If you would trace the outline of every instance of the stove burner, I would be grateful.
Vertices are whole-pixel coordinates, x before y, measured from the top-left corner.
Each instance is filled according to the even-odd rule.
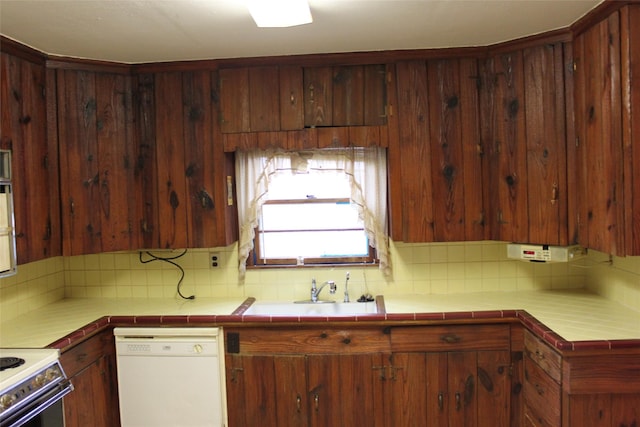
[[[25,363],[25,360],[21,358],[13,357],[0,357],[0,371],[4,371],[5,369],[9,369],[17,367]]]

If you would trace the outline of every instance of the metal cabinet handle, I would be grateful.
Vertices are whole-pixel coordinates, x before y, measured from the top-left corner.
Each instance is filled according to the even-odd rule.
[[[320,410],[319,409],[319,396],[320,395],[316,394],[314,396],[314,406],[316,411]]]
[[[441,336],[441,340],[446,343],[449,344],[453,344],[457,343],[461,341],[461,338],[458,336],[454,334],[449,334]]]
[[[558,184],[556,183],[554,183],[552,187],[552,191],[551,204],[555,204],[558,200],[559,193]]]
[[[461,396],[459,392],[456,392],[455,395],[456,407],[456,411],[459,411],[461,407]]]
[[[297,412],[301,412],[301,396],[298,394],[296,398],[296,404]]]
[[[438,395],[438,407],[441,412],[443,411],[444,407],[444,397],[443,392],[439,392]]]

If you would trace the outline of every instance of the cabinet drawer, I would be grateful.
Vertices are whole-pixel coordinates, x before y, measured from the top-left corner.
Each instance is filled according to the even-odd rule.
[[[561,382],[561,368],[562,360],[560,354],[556,353],[552,348],[543,342],[530,332],[526,330],[525,335],[525,353],[531,360],[537,364],[552,378],[559,383]]]
[[[240,328],[235,330],[225,329],[225,353],[252,354],[321,354],[384,352],[389,351],[389,336],[385,333],[383,328],[350,328],[346,329],[338,328],[300,328],[296,329],[264,328]]]
[[[60,361],[67,376],[72,377],[109,351],[109,345],[113,346],[113,342],[110,330],[88,339],[61,354]]]
[[[444,326],[420,326],[392,327],[390,332],[392,352],[414,352],[481,350],[508,350],[510,345],[510,325],[446,325]]]
[[[529,359],[525,359],[524,370],[524,378],[523,395],[525,407],[525,419],[528,410],[533,425],[550,426],[560,426],[561,420],[561,386],[543,370],[540,366]]]

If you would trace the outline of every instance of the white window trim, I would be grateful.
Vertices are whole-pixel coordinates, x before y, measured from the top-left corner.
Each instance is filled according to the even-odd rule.
[[[260,209],[265,200],[271,178],[276,173],[286,171],[305,171],[310,167],[344,170],[350,178],[351,190],[351,200],[358,208],[358,212],[363,221],[370,245],[376,250],[380,269],[385,277],[391,277],[387,220],[387,165],[385,148],[351,148],[294,152],[276,151],[236,151],[236,166],[239,232],[239,282],[243,283],[246,272],[246,263],[253,246]],[[355,170],[354,166],[355,160],[362,160],[366,165],[361,172]]]

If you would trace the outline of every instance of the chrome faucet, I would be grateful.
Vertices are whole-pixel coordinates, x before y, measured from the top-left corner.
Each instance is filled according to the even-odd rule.
[[[351,301],[350,300],[348,290],[348,283],[350,275],[348,271],[346,274],[345,284],[344,297],[344,298],[343,302],[347,303]]]
[[[318,302],[319,295],[323,288],[328,284],[330,288],[329,291],[331,294],[335,294],[337,287],[334,281],[330,280],[323,283],[318,289],[315,278],[312,279],[312,284],[310,298],[313,303]]]

